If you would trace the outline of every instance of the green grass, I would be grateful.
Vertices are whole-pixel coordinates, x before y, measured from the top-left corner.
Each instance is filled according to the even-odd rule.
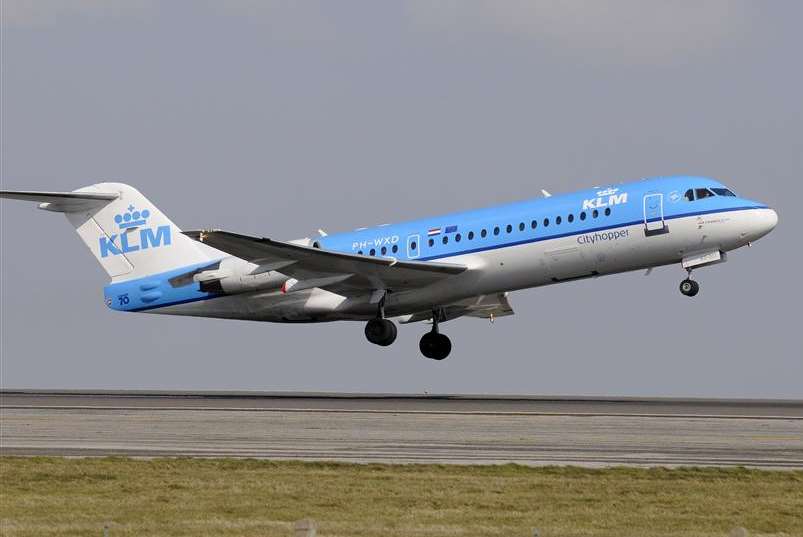
[[[153,459],[98,458],[84,459],[1,457],[0,462],[0,533],[4,536],[101,536],[103,525],[109,523],[111,537],[139,535],[191,536],[292,536],[292,522],[309,516],[319,522],[319,536],[529,536],[538,527],[543,537],[562,536],[726,536],[733,527],[744,526],[754,535],[803,535],[803,472],[774,472],[740,469],[643,469],[621,468],[598,470],[564,467],[531,468],[516,466],[361,465],[218,459]]]

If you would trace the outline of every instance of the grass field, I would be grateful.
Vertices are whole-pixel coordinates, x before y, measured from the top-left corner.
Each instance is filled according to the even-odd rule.
[[[104,524],[109,523],[110,537],[139,535],[192,536],[292,536],[292,522],[309,516],[319,522],[319,536],[530,536],[535,527],[545,536],[726,536],[733,527],[744,526],[753,535],[803,535],[803,472],[770,472],[740,469],[639,469],[625,468],[598,470],[563,467],[533,468],[514,466],[361,465],[212,459],[171,459],[137,460],[119,458],[87,459],[1,457],[0,462],[0,521],[3,536],[101,536]]]

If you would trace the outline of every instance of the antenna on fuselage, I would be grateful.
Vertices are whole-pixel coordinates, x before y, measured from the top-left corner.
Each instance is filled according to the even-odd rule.
[[[552,195],[547,191],[543,189],[541,191],[544,197],[547,198],[552,197]]]

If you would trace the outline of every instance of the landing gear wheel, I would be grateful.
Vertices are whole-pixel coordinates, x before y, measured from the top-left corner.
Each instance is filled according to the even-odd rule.
[[[695,281],[690,279],[686,279],[681,282],[679,289],[681,293],[686,296],[692,297],[698,294],[699,290],[699,284]]]
[[[423,335],[420,341],[419,346],[421,352],[425,357],[436,360],[443,360],[450,354],[452,345],[450,339],[443,334],[433,331]]]
[[[394,323],[386,319],[373,319],[368,321],[365,327],[365,335],[369,342],[381,346],[389,346],[396,340],[397,334],[397,329]]]

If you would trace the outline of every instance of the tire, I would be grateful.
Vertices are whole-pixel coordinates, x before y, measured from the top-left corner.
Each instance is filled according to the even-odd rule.
[[[690,279],[686,279],[681,282],[679,289],[681,293],[686,296],[692,297],[698,294],[699,290],[699,284],[695,281]]]
[[[443,334],[430,332],[422,336],[419,345],[420,351],[425,357],[439,361],[445,359],[450,354],[452,345],[450,339]]]
[[[396,340],[397,334],[397,328],[393,322],[385,319],[372,319],[366,323],[365,330],[365,335],[369,342],[379,346],[389,346]]]

